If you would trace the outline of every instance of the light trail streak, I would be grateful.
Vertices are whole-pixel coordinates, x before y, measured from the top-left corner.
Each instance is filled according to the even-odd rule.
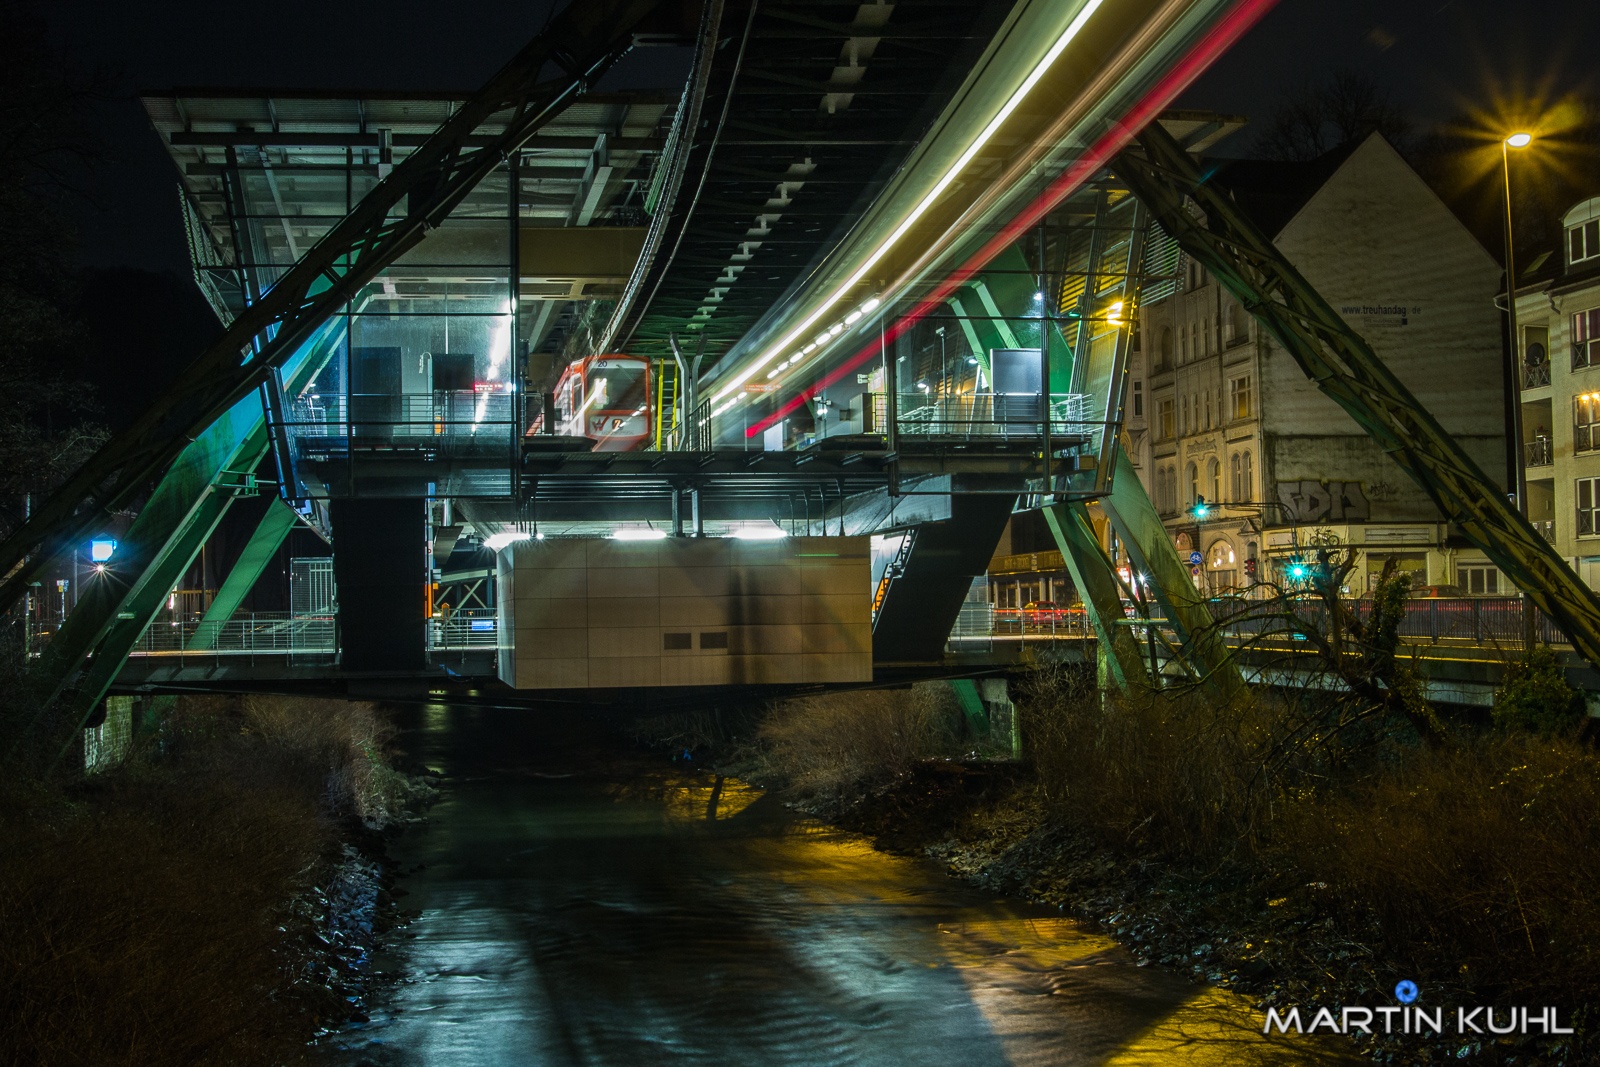
[[[1043,77],[1092,16],[1103,4],[1105,0],[1089,0],[1027,77],[963,153],[897,227],[837,289],[809,316],[765,352],[710,399],[714,403],[726,398],[798,340],[856,287],[877,263],[912,227],[966,168]]]
[[[939,286],[873,341],[772,413],[746,428],[746,438],[754,437],[875,356],[945,301],[949,296],[1101,169],[1132,140],[1135,133],[1157,117],[1189,84],[1273,7],[1278,0],[1244,0],[1215,25],[1128,113],[960,267],[953,271]]]

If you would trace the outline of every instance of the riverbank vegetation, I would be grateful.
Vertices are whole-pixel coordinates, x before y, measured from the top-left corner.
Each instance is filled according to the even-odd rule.
[[[371,871],[348,843],[396,818],[423,788],[388,765],[386,721],[371,705],[337,701],[213,697],[180,699],[142,736],[119,765],[89,776],[47,778],[14,766],[0,794],[0,1059],[2,1064],[288,1064],[306,1060],[306,1043],[319,1028],[347,1018],[346,987],[372,930],[375,883],[352,888],[353,874],[371,883]]]
[[[1368,1049],[1382,1062],[1585,1062],[1600,1051],[1593,1035],[1600,990],[1600,756],[1584,736],[1583,703],[1546,649],[1509,665],[1493,717],[1453,715],[1420,701],[1414,671],[1391,638],[1404,609],[1391,587],[1387,620],[1382,593],[1362,617],[1321,617],[1317,640],[1336,647],[1341,671],[1382,672],[1385,681],[1365,698],[1361,686],[1252,689],[1224,699],[1196,684],[1105,693],[1083,667],[1040,666],[1013,686],[1021,717],[1023,758],[1005,764],[963,757],[960,716],[928,688],[810,699],[773,708],[743,758],[745,767],[807,808],[900,849],[931,854],[985,887],[1062,905],[1106,927],[1142,958],[1253,993],[1263,1005],[1391,1005],[1397,980],[1417,981],[1427,1006],[1554,1005],[1576,1036],[1497,1042],[1491,1035],[1374,1042]],[[1301,634],[1313,629],[1303,612],[1289,622]]]

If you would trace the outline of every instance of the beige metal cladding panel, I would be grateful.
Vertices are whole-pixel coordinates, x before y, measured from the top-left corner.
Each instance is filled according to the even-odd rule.
[[[728,566],[683,566],[663,565],[660,575],[660,589],[662,597],[722,597],[733,593],[733,572]]]
[[[515,636],[515,654],[518,660],[535,660],[586,657],[590,655],[590,632],[582,628],[527,628],[519,627]]]
[[[649,596],[598,597],[590,601],[586,624],[592,627],[656,626],[660,621],[660,598]]]
[[[726,540],[718,538],[675,538],[655,543],[660,547],[660,565],[680,568],[709,567],[727,567],[730,562]]]
[[[803,651],[803,627],[797,623],[775,625],[760,625],[733,627],[729,633],[729,655],[796,655]]]
[[[523,570],[515,580],[515,597],[519,600],[538,598],[549,599],[583,597],[588,595],[587,571],[580,567],[565,567],[561,568]]]
[[[661,660],[655,656],[590,659],[588,673],[590,688],[653,686],[661,684]]]
[[[802,625],[802,652],[809,654],[838,654],[871,651],[871,627],[870,622],[835,621],[827,623]]]
[[[588,571],[588,595],[592,598],[627,597],[658,597],[660,593],[659,571],[655,568],[612,567],[602,568],[591,567]]]
[[[588,655],[593,660],[649,656],[660,657],[662,644],[660,627],[613,627],[595,626],[588,630]]]
[[[828,566],[805,566],[797,569],[803,591],[812,594],[844,594],[870,593],[871,579],[870,565],[864,560],[859,562],[851,560]]]
[[[737,593],[749,596],[793,596],[803,592],[802,582],[797,568],[784,563],[771,566],[747,566],[735,568],[732,579]]]
[[[837,654],[824,656],[812,655],[798,657],[804,664],[805,676],[799,680],[808,683],[835,682],[859,682],[870,681],[874,678],[871,652],[864,653]]]
[[[533,660],[519,658],[517,666],[517,687],[523,689],[551,689],[584,688],[589,686],[589,661],[585,658]]]
[[[724,661],[727,671],[726,680],[728,684],[770,684],[803,682],[806,672],[805,657],[798,655],[746,655],[729,657]]]
[[[589,539],[581,542],[587,546],[586,552],[587,566],[591,569],[658,567],[670,559],[659,541],[619,541],[607,539]]]
[[[514,543],[510,548],[517,570],[535,574],[543,570],[569,568],[584,568],[587,564],[587,554],[584,540],[560,540],[526,541]]]
[[[802,606],[808,598],[797,596],[748,596],[731,598],[729,624],[750,626],[765,625],[776,625],[801,622]]]
[[[725,684],[728,680],[728,665],[731,659],[723,654],[714,657],[702,656],[668,657],[661,660],[660,673],[661,685],[700,686]]]
[[[564,597],[557,599],[529,598],[515,602],[513,624],[516,629],[533,628],[582,628],[589,625],[590,613],[589,602],[586,598]]]
[[[803,605],[803,616],[800,621],[806,624],[815,624],[866,620],[870,622],[871,601],[868,590],[864,589],[856,595],[833,594],[799,598],[799,603]]]
[[[664,628],[713,627],[726,627],[733,611],[733,597],[673,597],[663,596],[660,600],[660,625]]]

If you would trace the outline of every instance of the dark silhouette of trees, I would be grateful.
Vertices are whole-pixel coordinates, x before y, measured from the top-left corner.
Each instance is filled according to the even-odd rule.
[[[42,26],[18,0],[0,0],[0,528],[8,529],[21,518],[26,494],[43,492],[80,463],[102,437],[86,420],[91,404],[90,390],[71,375],[86,341],[77,315],[77,279],[72,263],[73,241],[64,206],[77,192],[74,178],[93,157],[93,147],[82,120],[84,106],[97,94],[94,84],[70,82],[47,44]]]
[[[1308,83],[1286,95],[1254,142],[1252,153],[1262,158],[1295,161],[1312,160],[1344,144],[1377,130],[1398,147],[1403,147],[1412,133],[1412,122],[1376,82],[1360,74],[1346,71],[1333,73],[1326,81]]]

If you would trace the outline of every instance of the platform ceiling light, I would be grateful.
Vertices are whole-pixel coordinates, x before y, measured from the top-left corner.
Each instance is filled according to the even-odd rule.
[[[489,536],[483,543],[486,548],[497,552],[514,543],[531,539],[531,535],[523,531],[505,531]]]
[[[738,390],[746,381],[819,321],[834,306],[856,288],[889,250],[897,244],[968,166],[1044,76],[1105,0],[1087,0],[1082,8],[1028,75],[979,133],[932,187],[890,233],[815,311],[765,352],[711,399],[718,400]],[[876,297],[867,303],[878,306]]]
[[[743,540],[776,540],[788,537],[788,533],[780,527],[773,525],[769,526],[739,527],[730,533],[731,537]]]
[[[1042,291],[1036,291],[1033,297],[1035,302],[1042,302],[1044,298],[1044,295]]]
[[[117,540],[107,538],[105,539],[95,539],[90,542],[90,557],[92,562],[103,564],[111,559],[117,547]]]
[[[664,531],[651,528],[625,527],[617,529],[610,535],[611,539],[622,541],[650,541],[664,539],[669,535]]]

